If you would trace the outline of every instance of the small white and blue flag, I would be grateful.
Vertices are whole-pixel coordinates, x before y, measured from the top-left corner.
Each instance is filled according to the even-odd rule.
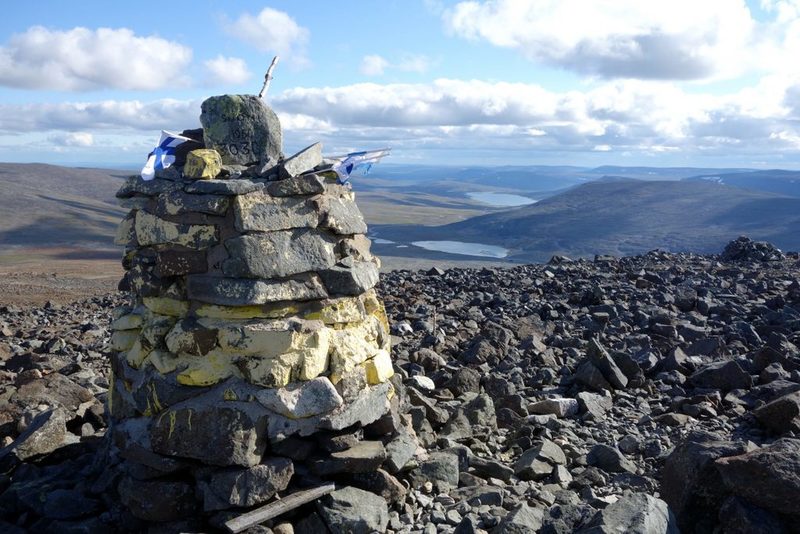
[[[341,156],[336,156],[326,157],[325,159],[332,163],[332,170],[337,173],[339,183],[343,184],[347,183],[352,172],[359,168],[363,168],[363,174],[367,175],[373,164],[377,163],[384,157],[390,154],[390,148],[386,148],[377,150],[354,152]]]
[[[146,163],[141,172],[141,176],[143,180],[152,180],[155,176],[156,170],[165,169],[172,165],[175,161],[175,153],[178,146],[185,142],[192,141],[190,138],[162,130],[160,139],[158,144],[149,155]]]

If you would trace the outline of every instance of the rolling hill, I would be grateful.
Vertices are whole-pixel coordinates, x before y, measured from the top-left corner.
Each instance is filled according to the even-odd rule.
[[[719,252],[728,240],[744,234],[756,239],[768,240],[785,249],[800,250],[800,198],[742,189],[707,181],[641,181],[615,177],[587,183],[529,206],[471,218],[465,221],[433,228],[395,227],[380,228],[381,236],[407,242],[425,239],[453,240],[499,245],[509,249],[509,259],[520,261],[545,261],[554,254],[573,256],[591,256],[595,254],[631,255],[658,248],[674,251]]]

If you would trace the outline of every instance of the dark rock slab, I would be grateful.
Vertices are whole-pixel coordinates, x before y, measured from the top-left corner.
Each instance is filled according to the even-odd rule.
[[[294,473],[294,467],[290,459],[277,457],[263,460],[259,465],[244,469],[239,468],[215,470],[205,479],[199,482],[198,489],[203,498],[203,511],[210,511],[227,509],[231,507],[250,507],[267,501],[277,493],[286,489]]]

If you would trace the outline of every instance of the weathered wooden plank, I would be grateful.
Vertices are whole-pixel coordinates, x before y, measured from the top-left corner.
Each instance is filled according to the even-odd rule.
[[[261,507],[246,513],[230,520],[225,523],[225,527],[232,533],[238,533],[251,527],[278,516],[298,507],[315,500],[335,490],[335,484],[331,483],[308,489],[299,491]]]

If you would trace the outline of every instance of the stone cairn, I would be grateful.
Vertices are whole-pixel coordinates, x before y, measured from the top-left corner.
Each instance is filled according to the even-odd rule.
[[[121,502],[134,517],[146,521],[175,521],[190,517],[222,521],[283,495],[331,481],[381,492],[389,483],[401,487],[393,476],[415,455],[416,446],[398,413],[398,398],[393,385],[389,327],[383,304],[373,288],[378,280],[379,260],[371,255],[366,226],[349,186],[337,183],[336,174],[323,162],[319,142],[287,159],[281,155],[281,126],[275,113],[256,96],[226,95],[207,99],[202,105],[201,129],[182,133],[195,141],[181,145],[174,164],[147,181],[131,176],[116,195],[131,211],[119,226],[116,243],[125,246],[123,264],[126,272],[119,289],[130,292],[131,304],[114,311],[111,391],[107,408],[112,424],[112,455],[118,456],[123,473],[117,487]],[[386,501],[361,489],[345,487],[351,498],[369,505],[385,528]],[[319,516],[336,515],[335,508],[320,508]]]

